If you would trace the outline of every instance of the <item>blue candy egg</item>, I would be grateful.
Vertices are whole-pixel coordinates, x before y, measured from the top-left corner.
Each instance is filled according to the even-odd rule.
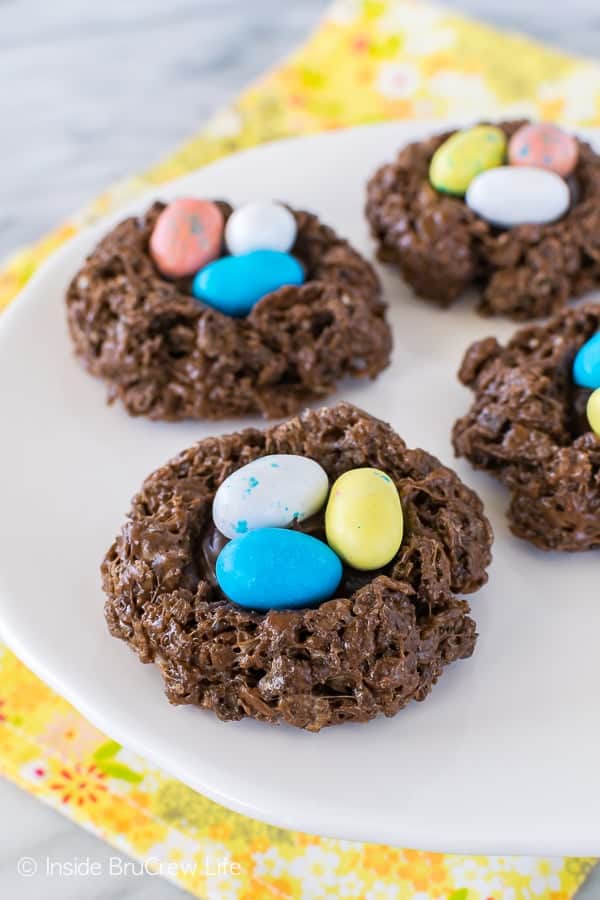
[[[217,582],[224,594],[233,602],[243,607],[262,611],[309,607],[332,597],[342,577],[342,565],[339,558],[327,544],[305,533],[281,528],[262,528],[238,537],[227,543],[217,558],[216,569]]]
[[[226,315],[239,317],[247,315],[256,303],[264,296],[286,285],[301,285],[304,280],[304,270],[299,261],[289,254],[272,250],[258,250],[241,255],[223,257],[209,264],[199,271],[193,281],[192,292],[195,297]]]
[[[600,388],[600,332],[598,332],[583,345],[578,352],[575,358],[573,366],[573,379],[577,385],[594,390]]]

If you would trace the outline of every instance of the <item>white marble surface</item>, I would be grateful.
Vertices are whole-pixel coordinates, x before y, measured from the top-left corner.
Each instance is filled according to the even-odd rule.
[[[103,0],[98,4],[72,0],[0,0],[0,108],[2,165],[0,169],[0,257],[36,237],[111,182],[148,165],[199,126],[212,111],[234,96],[246,83],[295,47],[326,7],[327,0],[123,0]],[[92,900],[96,898],[142,900],[181,898],[182,892],[160,879],[146,875],[109,876],[110,857],[117,855],[107,845],[6,782],[0,784],[0,896],[17,900]],[[503,27],[520,30],[569,50],[600,57],[600,17],[596,0],[570,0],[569,4],[539,0],[450,0],[447,5]],[[46,858],[64,862],[88,858],[99,863],[102,875],[66,878],[20,877],[16,863],[23,855],[31,858],[43,869]],[[579,900],[600,900],[600,871],[580,893]]]
[[[327,7],[328,0],[104,0],[100,4],[69,0],[0,0],[0,120],[2,124],[2,165],[0,169],[0,258],[18,245],[37,237],[112,181],[144,168],[197,128],[215,110],[298,43]],[[446,5],[507,28],[518,29],[573,51],[594,55],[600,54],[600,21],[596,0],[570,0],[569,4],[539,0],[448,0]]]

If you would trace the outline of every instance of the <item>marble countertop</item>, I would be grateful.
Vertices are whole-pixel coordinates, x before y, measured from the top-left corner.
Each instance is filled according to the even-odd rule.
[[[199,127],[209,114],[232,98],[243,86],[299,44],[329,4],[325,0],[187,0],[104,0],[98,5],[75,0],[0,0],[0,120],[2,124],[2,166],[0,172],[0,258],[20,245],[33,240],[110,183],[146,167]],[[6,782],[0,782],[0,897],[28,900],[42,896],[58,900],[118,900],[166,900],[184,895],[177,888],[149,875],[109,876],[110,856],[119,856],[105,844]],[[573,52],[600,57],[600,18],[596,0],[571,0],[567,5],[542,0],[447,0],[446,5],[497,25],[526,33]],[[104,875],[92,878],[24,878],[17,873],[17,860],[25,855],[41,862],[47,857],[61,861],[86,858],[99,861]],[[600,898],[600,871],[580,893],[579,900]]]
[[[0,0],[0,115],[2,123],[2,165],[0,175],[0,257],[40,235],[112,182],[147,167],[197,128],[214,111],[236,95],[240,89],[299,44],[329,4],[327,0],[253,0],[133,0],[105,0],[100,4],[85,4],[78,0]],[[596,0],[571,0],[567,5],[540,0],[447,0],[446,5],[502,27],[519,30],[575,52],[598,56],[600,24]]]

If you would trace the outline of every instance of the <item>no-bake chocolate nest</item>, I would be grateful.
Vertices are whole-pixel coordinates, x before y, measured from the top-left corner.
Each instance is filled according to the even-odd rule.
[[[466,351],[459,374],[459,379],[473,390],[475,397],[469,413],[455,423],[453,441],[456,453],[502,481],[511,489],[512,497],[508,515],[513,533],[544,549],[577,551],[600,547],[600,440],[588,427],[585,410],[591,391],[573,384],[572,369],[574,357],[581,346],[600,329],[600,306],[589,306],[565,312],[546,325],[521,328],[504,348],[492,337],[476,342]]]
[[[561,220],[547,225],[524,225],[501,231],[477,216],[462,199],[440,193],[429,182],[429,165],[434,152],[454,132],[450,131],[404,147],[393,162],[380,168],[369,181],[366,213],[376,240],[380,259],[397,265],[406,280],[418,294],[443,306],[450,306],[469,286],[475,286],[482,292],[478,310],[485,315],[504,315],[520,321],[549,315],[560,310],[570,298],[583,294],[600,283],[600,158],[586,142],[578,141],[579,161],[569,181],[572,195],[571,209]],[[524,121],[498,123],[509,139]]]
[[[231,318],[203,304],[191,295],[191,279],[174,282],[165,279],[156,268],[147,249],[153,226],[165,204],[156,202],[142,218],[128,218],[111,231],[94,250],[71,283],[67,295],[68,324],[76,352],[90,372],[109,383],[109,400],[120,399],[129,413],[155,419],[220,418],[258,412],[270,418],[296,413],[307,401],[326,396],[345,375],[375,377],[388,363],[392,343],[377,276],[369,262],[311,213],[295,211],[299,235],[292,251],[307,268],[306,282],[301,286],[286,286],[262,298],[246,318]],[[232,212],[229,204],[219,203],[226,217]]]
[[[479,499],[455,474],[423,450],[408,448],[389,426],[344,402],[334,407],[306,413],[265,431],[252,429],[199,442],[151,475],[133,500],[129,518],[102,565],[106,617],[111,633],[130,644],[143,662],[154,662],[160,668],[170,702],[211,708],[220,719],[235,720],[248,716],[271,723],[281,720],[314,732],[334,723],[369,720],[381,712],[391,717],[412,699],[423,700],[448,663],[472,655],[477,633],[467,602],[456,595],[476,591],[487,579],[492,533]],[[395,482],[403,503],[406,534],[397,556],[381,571],[366,573],[346,569],[336,597],[315,608],[261,613],[235,606],[219,591],[214,578],[212,503],[218,486],[236,469],[262,455],[275,453],[301,454],[319,461],[332,481],[348,469],[367,465],[384,469]],[[316,534],[321,526],[313,522],[309,529]]]

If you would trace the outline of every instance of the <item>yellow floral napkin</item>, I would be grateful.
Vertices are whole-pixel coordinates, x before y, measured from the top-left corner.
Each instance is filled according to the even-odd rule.
[[[267,826],[219,807],[103,735],[24,667],[8,649],[0,645],[0,772],[123,851],[202,898],[242,900],[342,897],[370,900],[569,900],[596,860],[456,856],[325,839]],[[281,66],[245,92],[234,105],[218,114],[199,134],[151,171],[114,187],[35,246],[18,253],[0,274],[0,308],[10,303],[45,257],[81,228],[151,187],[231,152],[276,138],[395,118],[455,118],[504,115],[563,120],[578,125],[600,125],[600,66],[547,48],[517,35],[504,34],[429,4],[407,0],[338,0],[306,45]]]

